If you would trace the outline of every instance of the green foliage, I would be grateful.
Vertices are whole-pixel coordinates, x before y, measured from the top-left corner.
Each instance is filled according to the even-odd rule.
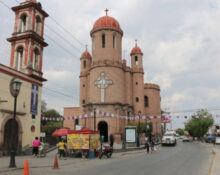
[[[209,127],[213,125],[213,119],[211,118],[193,118],[187,122],[185,126],[185,130],[188,131],[191,136],[195,137],[199,137],[199,138],[204,136],[207,132]],[[203,109],[202,110],[198,110],[196,114],[193,116],[206,116],[210,115],[207,110]]]
[[[184,135],[184,130],[180,128],[179,127],[176,131],[176,133],[180,135]]]
[[[47,136],[51,136],[52,133],[57,129],[59,129],[63,127],[63,121],[43,121],[42,119],[41,124],[41,131],[46,133]],[[41,114],[44,115],[42,116],[49,118],[60,118],[61,116],[56,110],[52,109],[48,110],[47,110]]]
[[[151,122],[149,123],[144,122],[146,123],[140,123],[140,124],[139,126],[139,122],[129,122],[128,125],[131,126],[136,126],[137,128],[137,133],[143,133],[150,134],[152,132],[153,128],[152,127],[152,123]],[[148,129],[147,127],[148,124]]]

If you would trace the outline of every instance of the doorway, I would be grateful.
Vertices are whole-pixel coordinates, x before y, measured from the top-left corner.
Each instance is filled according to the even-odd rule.
[[[4,127],[4,136],[3,149],[4,151],[9,153],[10,151],[11,146],[11,142],[10,138],[11,139],[12,130],[13,128],[14,135],[13,139],[14,139],[15,148],[17,151],[18,145],[18,124],[16,120],[10,119],[6,122],[6,123]]]
[[[103,134],[104,138],[104,142],[108,142],[108,126],[107,122],[103,121],[101,121],[101,123],[100,121],[98,125],[98,129],[100,132],[100,136],[102,136]]]

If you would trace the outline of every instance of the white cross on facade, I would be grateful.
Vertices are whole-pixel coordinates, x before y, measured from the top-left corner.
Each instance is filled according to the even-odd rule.
[[[109,79],[106,77],[104,72],[101,72],[100,75],[99,79],[94,82],[96,83],[94,83],[97,87],[101,89],[101,102],[104,102],[105,90],[105,88],[109,87],[108,86],[113,84],[113,81]]]
[[[33,105],[37,104],[36,103],[36,99],[38,98],[36,98],[38,94],[37,86],[33,86],[32,92],[33,94]]]

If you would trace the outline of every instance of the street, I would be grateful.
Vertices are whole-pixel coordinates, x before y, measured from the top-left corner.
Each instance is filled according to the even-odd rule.
[[[99,174],[112,175],[144,175],[148,174],[153,175],[161,175],[159,174],[168,175],[208,175],[209,169],[211,165],[212,155],[210,149],[199,143],[189,142],[191,143],[183,143],[179,141],[176,147],[161,147],[155,152],[147,155],[145,151],[146,150],[142,150],[134,152],[117,153],[112,155],[114,156],[110,159],[104,158],[100,160],[96,159],[88,160],[90,159],[74,159],[68,158],[68,160],[59,160],[59,169],[54,169],[50,166],[46,166],[47,163],[38,167],[38,163],[33,164],[35,165],[30,167],[30,174],[33,175],[45,174],[50,175],[54,174],[71,175],[88,175],[86,174],[95,175]],[[4,175],[18,175],[22,174],[22,169],[18,170],[3,172]],[[29,158],[30,162],[34,163],[33,161],[39,161],[39,159]],[[41,159],[43,163],[44,158]]]

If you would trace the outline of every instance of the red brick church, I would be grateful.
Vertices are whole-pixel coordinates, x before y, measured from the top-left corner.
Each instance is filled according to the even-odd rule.
[[[137,44],[131,50],[130,56],[131,62],[131,66],[128,66],[125,59],[122,59],[122,42],[123,32],[118,21],[115,18],[108,16],[106,9],[106,15],[98,19],[94,24],[90,33],[92,44],[92,55],[87,50],[82,54],[80,59],[81,65],[79,78],[80,78],[80,107],[64,107],[64,126],[74,129],[75,125],[79,125],[98,130],[105,136],[105,142],[112,133],[117,139],[124,133],[124,129],[131,117],[138,120],[137,117],[141,117],[140,122],[146,122],[146,119],[141,116],[161,116],[160,97],[160,88],[157,84],[144,83],[143,52]],[[158,117],[150,117],[150,119],[153,124],[153,133],[161,133],[161,119]],[[96,112],[95,117],[94,116],[94,111]]]

